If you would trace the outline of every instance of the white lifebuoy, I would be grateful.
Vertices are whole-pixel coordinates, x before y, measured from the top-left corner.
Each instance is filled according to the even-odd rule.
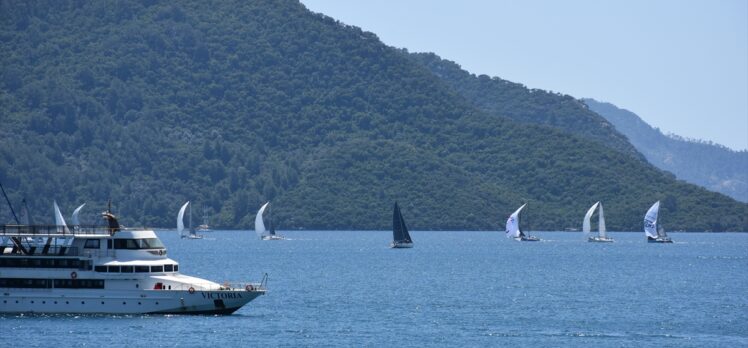
[[[78,275],[77,276],[77,272],[73,271],[70,275],[72,279],[76,279]]]
[[[188,290],[188,291],[190,294],[194,294],[195,290],[194,287],[190,287]]]
[[[249,284],[245,286],[245,290],[249,291],[253,291],[254,289],[254,287],[250,284]]]

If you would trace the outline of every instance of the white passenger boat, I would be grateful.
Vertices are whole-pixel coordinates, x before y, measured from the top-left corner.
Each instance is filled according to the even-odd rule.
[[[64,225],[49,226],[29,225],[0,225],[0,313],[116,313],[131,314],[154,313],[190,314],[230,314],[266,292],[266,275],[260,283],[222,284],[182,274],[178,262],[167,257],[167,250],[153,230],[120,228],[115,215],[108,211],[102,214],[109,224],[105,227],[80,226],[73,230]],[[41,238],[45,243],[30,243]]]

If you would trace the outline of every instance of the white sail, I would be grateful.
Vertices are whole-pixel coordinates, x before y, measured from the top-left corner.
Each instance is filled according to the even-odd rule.
[[[516,238],[520,237],[520,228],[519,215],[522,210],[527,204],[524,204],[519,208],[512,214],[511,214],[506,223],[506,234],[507,238]]]
[[[269,204],[269,202],[267,202],[260,208],[256,216],[255,223],[255,231],[258,236],[261,237],[267,234],[267,230],[266,229],[263,221],[263,217],[262,217],[265,210]]]
[[[190,202],[188,200],[180,209],[177,219],[177,231],[181,236],[184,230],[184,224],[183,220],[184,214]]]
[[[55,217],[55,223],[57,227],[57,232],[62,233],[70,233],[66,223],[57,203],[54,200],[53,205],[54,203]]]
[[[86,204],[87,203],[84,203],[75,209],[72,215],[72,222],[73,226],[80,226],[79,215],[79,214],[81,210]]]
[[[600,203],[601,202],[596,202],[587,212],[584,217],[583,224],[583,232],[586,233],[590,233],[591,231],[591,223],[590,221],[592,216]]]
[[[647,212],[644,218],[644,226],[645,234],[649,237],[654,238],[658,238],[657,227],[657,222],[660,203],[658,200],[657,202],[653,204]]]
[[[603,206],[600,202],[599,209],[599,236],[603,238],[607,238],[604,214]]]

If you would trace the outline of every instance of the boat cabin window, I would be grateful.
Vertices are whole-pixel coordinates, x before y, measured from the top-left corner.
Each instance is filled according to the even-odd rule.
[[[174,266],[174,272],[178,272],[178,266],[176,263]]]
[[[87,239],[85,243],[84,248],[90,248],[99,249],[100,247],[100,240],[98,239]]]
[[[147,238],[143,239],[114,239],[113,242],[114,249],[165,249],[165,248],[161,241],[157,238]]]
[[[107,266],[95,266],[94,268],[95,272],[106,272],[107,270]]]
[[[124,273],[133,273],[134,269],[133,266],[121,266],[121,272]]]
[[[108,272],[111,273],[119,273],[120,271],[120,266],[108,266]]]
[[[164,266],[164,271],[167,272],[173,272],[174,266],[175,265],[167,264],[165,265]]]
[[[164,272],[164,267],[162,266],[151,266],[151,272]]]
[[[145,273],[149,272],[149,266],[134,266],[135,273],[136,272],[141,273]]]
[[[6,258],[0,258],[0,268],[5,267],[41,268],[86,268],[90,266],[89,261],[85,260],[82,261],[77,259],[59,259],[39,258],[17,257],[10,257]]]

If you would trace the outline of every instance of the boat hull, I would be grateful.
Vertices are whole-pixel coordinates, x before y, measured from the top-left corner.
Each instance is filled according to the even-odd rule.
[[[523,237],[519,237],[513,238],[517,241],[524,242],[537,242],[541,240],[537,237],[533,236],[521,236]]]
[[[413,243],[403,242],[393,242],[390,244],[390,248],[413,248]]]
[[[260,239],[264,240],[285,240],[285,238],[281,236],[275,235],[268,235],[260,237],[262,238]]]
[[[670,239],[664,239],[658,238],[656,239],[648,239],[648,243],[672,243],[674,242]]]
[[[611,238],[605,237],[589,237],[588,240],[588,242],[609,243],[615,241]]]
[[[51,313],[100,314],[149,314],[153,313],[166,314],[231,314],[259,296],[264,294],[265,290],[256,289],[251,291],[243,290],[197,291],[167,290],[120,291],[104,290],[84,290],[66,291],[54,289],[34,289],[30,291],[23,289],[5,289],[0,298],[0,313]]]

